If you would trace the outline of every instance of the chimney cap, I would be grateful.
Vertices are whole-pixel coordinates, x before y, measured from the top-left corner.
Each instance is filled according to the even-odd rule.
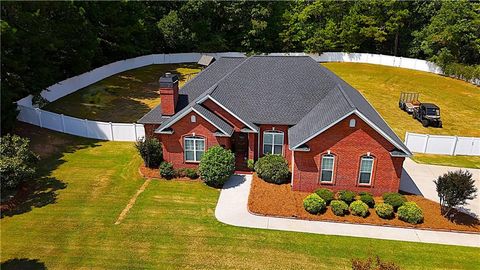
[[[177,74],[173,74],[169,72],[167,72],[162,76],[160,77],[159,82],[160,83],[160,87],[172,87],[173,85],[174,84],[178,82],[178,76]]]

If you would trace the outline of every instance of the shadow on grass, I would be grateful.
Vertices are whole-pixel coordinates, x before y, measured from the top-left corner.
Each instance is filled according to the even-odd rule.
[[[66,153],[73,153],[79,150],[99,146],[98,141],[59,133],[27,124],[21,123],[16,131],[17,134],[24,137],[28,137],[31,141],[31,148],[41,156],[41,159],[38,166],[38,175],[34,180],[27,182],[20,186],[18,191],[14,198],[2,205],[1,218],[22,214],[30,211],[34,208],[40,208],[57,202],[57,191],[67,188],[67,184],[61,180],[51,176],[52,172],[62,164],[66,162],[63,158]],[[42,149],[42,145],[44,150],[48,148],[47,152],[38,153],[35,149]],[[24,134],[24,129],[30,129],[30,136]],[[50,148],[46,146],[55,146]]]
[[[39,259],[18,258],[14,258],[16,259],[11,259],[1,263],[0,268],[0,269],[5,270],[9,270],[13,269],[17,270],[36,270],[47,269],[47,268],[44,263],[38,260]]]

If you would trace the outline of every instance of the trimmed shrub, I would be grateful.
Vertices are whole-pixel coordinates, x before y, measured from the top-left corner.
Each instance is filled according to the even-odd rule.
[[[398,207],[402,206],[407,200],[406,199],[404,196],[398,193],[384,193],[382,196],[385,204],[386,203],[387,203],[391,205],[394,209],[394,211],[397,211]]]
[[[352,214],[358,216],[365,217],[368,215],[369,211],[368,205],[361,201],[361,200],[357,200],[353,202],[350,205],[349,209]]]
[[[176,172],[174,169],[172,164],[168,162],[162,162],[159,167],[160,174],[163,178],[167,179],[171,179],[175,177],[176,176]]]
[[[333,200],[330,202],[330,206],[333,213],[337,216],[343,216],[347,213],[348,209],[348,205],[343,201],[339,200]]]
[[[267,155],[261,158],[256,162],[254,167],[257,174],[260,178],[267,182],[272,183],[280,184],[285,182],[289,177],[290,173],[288,169],[288,164],[286,160],[285,160],[283,156],[271,154],[267,154]]]
[[[312,214],[317,214],[324,211],[326,208],[326,204],[324,200],[319,196],[315,193],[313,193],[309,195],[303,200],[303,203],[304,209],[308,212]]]
[[[361,192],[359,193],[360,197],[360,200],[367,204],[370,207],[368,208],[373,208],[375,204],[375,201],[372,194],[368,192]]]
[[[191,179],[197,179],[199,177],[198,174],[198,173],[196,169],[188,168],[184,170],[184,172],[185,176]]]
[[[233,153],[229,150],[217,145],[210,148],[204,153],[200,162],[198,171],[201,177],[205,182],[208,185],[215,187],[221,187],[229,178],[233,173],[235,169],[235,158]]]
[[[253,159],[248,159],[247,162],[247,168],[251,170],[252,172],[254,169],[255,163]]]
[[[348,204],[350,204],[354,201],[356,196],[355,192],[347,190],[342,190],[337,193],[337,197],[338,199],[343,201]]]
[[[144,139],[140,139],[136,142],[135,146],[138,152],[142,158],[146,167],[151,168],[158,168],[160,164],[163,160],[163,156],[161,144],[156,138],[148,138],[148,137]]]
[[[421,208],[414,202],[405,202],[403,205],[398,208],[398,212],[397,212],[399,219],[407,222],[413,224],[418,224],[423,222],[423,212]]]
[[[321,197],[326,203],[328,206],[333,199],[334,201],[334,193],[330,189],[324,188],[320,188],[315,191],[315,193]]]
[[[375,210],[377,214],[380,218],[386,219],[390,219],[394,217],[394,211],[393,207],[389,204],[385,203],[380,203],[375,205]]]

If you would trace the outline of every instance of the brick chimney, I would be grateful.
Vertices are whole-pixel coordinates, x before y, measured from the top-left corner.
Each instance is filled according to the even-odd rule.
[[[159,80],[159,84],[160,86],[159,90],[161,98],[161,103],[162,115],[171,116],[175,114],[175,110],[178,99],[179,92],[178,83],[178,76],[174,74],[169,73],[165,73]]]

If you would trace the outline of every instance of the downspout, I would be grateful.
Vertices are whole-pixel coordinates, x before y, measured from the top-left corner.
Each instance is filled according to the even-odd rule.
[[[292,165],[291,174],[291,186],[293,189],[294,173],[294,159],[295,161],[294,156],[295,150],[292,150],[292,158],[291,163],[292,163],[291,167]]]

